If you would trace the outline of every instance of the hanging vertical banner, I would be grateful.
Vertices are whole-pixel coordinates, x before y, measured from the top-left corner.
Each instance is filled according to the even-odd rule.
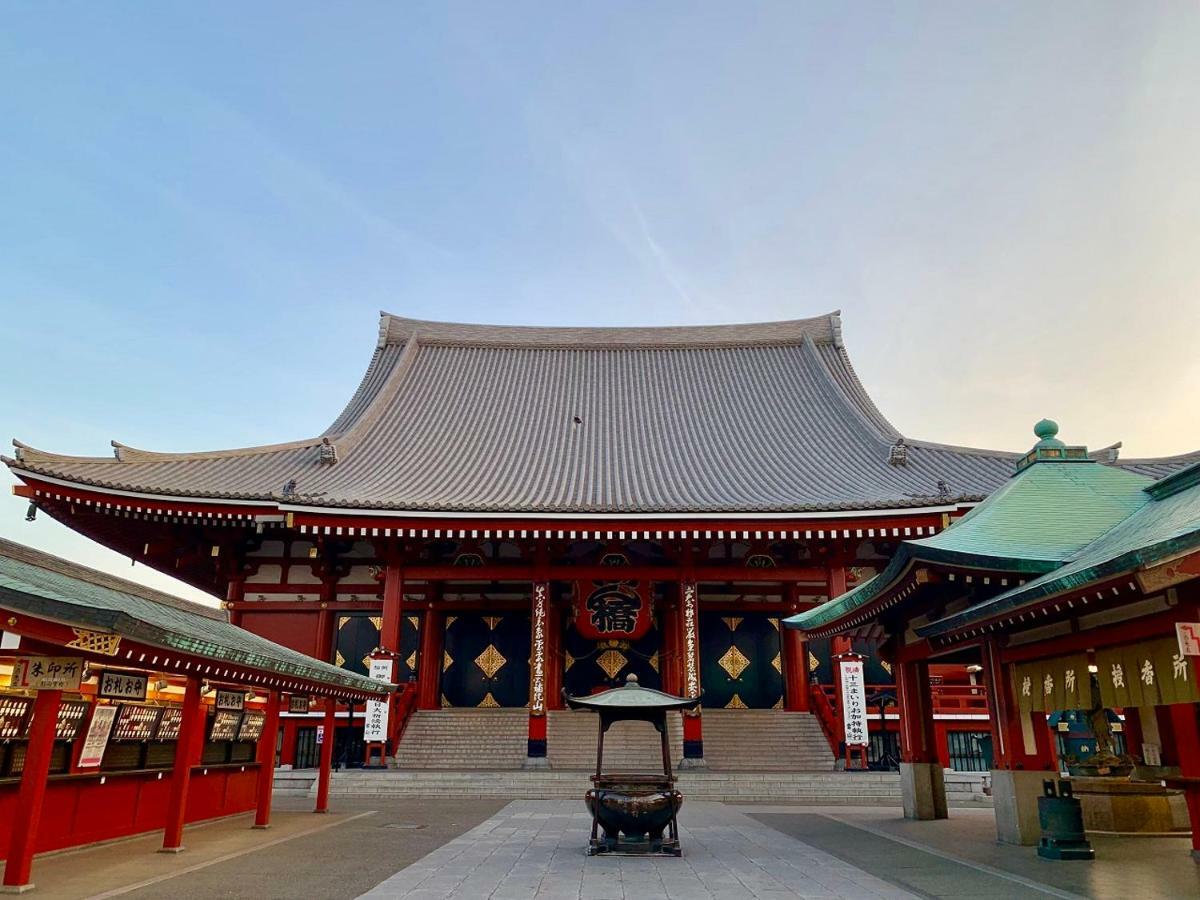
[[[78,767],[83,768],[96,767],[100,766],[112,729],[118,709],[116,705],[96,706],[92,716],[78,763]]]
[[[576,629],[582,637],[591,640],[612,639],[635,640],[646,634],[652,623],[647,583],[629,580],[621,581],[580,581],[576,583],[575,596]]]
[[[548,598],[548,589],[546,583],[536,583],[533,589],[533,600],[531,646],[530,711],[532,715],[543,715],[546,709],[545,685],[546,667],[546,626]]]
[[[698,606],[697,589],[694,582],[688,582],[683,585],[682,597],[685,663],[685,676],[686,696],[691,699],[700,695],[700,686],[698,664]]]
[[[390,695],[381,700],[372,699],[366,702],[363,738],[364,742],[386,742],[389,720],[389,707],[391,700]],[[373,658],[370,662],[369,677],[374,680],[391,684],[394,661],[388,658]]]
[[[865,746],[869,743],[864,673],[864,664],[862,659],[844,659],[839,661],[841,677],[841,702],[845,744],[849,747]]]

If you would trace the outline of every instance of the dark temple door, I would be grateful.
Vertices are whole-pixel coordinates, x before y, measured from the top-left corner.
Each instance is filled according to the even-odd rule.
[[[701,676],[703,691],[703,706],[710,708],[782,708],[783,685],[781,649],[778,617],[756,612],[737,614],[700,612]]]
[[[660,635],[656,623],[640,638],[634,641],[618,640],[590,640],[581,636],[572,623],[566,625],[563,637],[563,685],[570,695],[579,696],[624,684],[629,673],[636,675],[641,685],[655,689],[661,689],[660,665]]]
[[[529,613],[506,612],[498,614],[466,613],[446,616],[442,679],[442,702],[444,706],[465,707],[523,707],[528,705],[531,638],[531,619]]]

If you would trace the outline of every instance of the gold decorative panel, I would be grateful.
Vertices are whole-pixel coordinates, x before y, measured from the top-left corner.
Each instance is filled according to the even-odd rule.
[[[502,617],[496,616],[484,616],[483,620],[488,626],[489,630],[494,631],[497,625],[502,621]]]
[[[506,664],[507,660],[496,648],[493,644],[489,644],[487,648],[475,659],[475,663],[483,672],[487,678],[491,679]]]
[[[735,680],[739,678],[742,673],[750,664],[749,659],[735,646],[731,646],[722,657],[718,660],[718,664]]]
[[[778,672],[782,673],[781,656],[778,652],[773,659],[771,664],[776,670]]]
[[[444,651],[443,654],[443,673],[452,665],[454,661],[448,652]]]
[[[808,667],[810,673],[815,673],[819,668],[820,663],[817,657],[810,651],[808,654]]]
[[[414,650],[406,660],[406,664],[410,671],[416,671],[418,658],[416,650]]]
[[[489,691],[478,705],[479,708],[498,708],[501,706],[494,697],[492,693]]]
[[[649,658],[648,662],[655,672],[659,671],[660,660],[658,652],[656,652]]]
[[[336,665],[340,667],[344,665],[345,659],[343,655],[340,651],[336,651]]]
[[[770,624],[774,627],[777,632],[780,628],[780,620],[775,617],[769,617],[768,620]]]
[[[457,619],[457,616],[452,615],[446,617],[444,623],[444,627],[448,630]]]
[[[773,706],[772,708],[778,710],[784,709],[784,704],[783,697],[780,697]]]
[[[747,709],[746,704],[741,699],[737,693],[734,694],[724,708],[731,709]]]
[[[371,654],[366,654],[362,659],[362,663],[365,668],[369,671],[371,667],[371,663],[372,659]]]
[[[576,661],[574,657],[568,652],[564,652],[564,671],[568,671]]]
[[[97,632],[76,628],[71,628],[76,637],[64,646],[68,647],[109,656],[113,656],[118,652],[121,639],[121,635]]]
[[[891,664],[881,659],[879,661],[880,666],[889,674],[893,674],[893,668]]]
[[[448,698],[443,693],[441,699],[441,704],[443,708],[450,708],[452,705]]]
[[[731,631],[735,631],[740,624],[744,619],[744,617],[729,616],[725,616],[721,619]]]
[[[627,658],[619,650],[609,649],[598,656],[597,663],[605,672],[610,679],[614,678],[628,662]]]
[[[418,630],[420,626],[420,618],[417,616],[407,616],[408,620],[414,630]]]
[[[383,620],[382,616],[370,616],[369,618],[370,620],[377,630],[381,631],[383,624]]]

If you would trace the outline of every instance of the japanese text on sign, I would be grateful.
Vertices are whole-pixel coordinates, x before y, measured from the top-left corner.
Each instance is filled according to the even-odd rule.
[[[131,700],[145,700],[147,694],[148,676],[108,670],[101,672],[98,691],[100,697]]]
[[[240,711],[244,709],[245,701],[245,696],[242,692],[219,690],[216,693],[215,708],[219,710]]]
[[[539,583],[534,586],[534,604],[532,621],[531,690],[530,704],[531,714],[540,715],[545,711],[546,628],[546,605],[547,585]]]
[[[386,740],[388,727],[390,697],[382,700],[369,700],[366,704],[363,740],[367,742],[381,742]],[[370,663],[369,677],[373,680],[387,683],[391,682],[394,662],[390,659],[372,659]]]
[[[77,691],[80,686],[83,667],[82,658],[62,657],[20,657],[15,660],[11,683],[11,687],[41,690],[58,690]]]
[[[289,713],[296,714],[305,714],[309,712],[310,706],[310,698],[306,695],[296,695],[294,694],[289,697]]]
[[[79,768],[97,767],[101,764],[118,709],[117,705],[96,706],[92,716],[78,763]]]
[[[1200,656],[1200,622],[1177,622],[1176,627],[1177,638],[1181,656]]]
[[[864,746],[869,744],[863,660],[840,660],[842,714],[844,729],[844,738],[847,746]]]

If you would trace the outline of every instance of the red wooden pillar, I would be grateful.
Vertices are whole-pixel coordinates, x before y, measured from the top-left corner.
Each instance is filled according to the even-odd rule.
[[[830,649],[834,704],[838,717],[838,730],[840,735],[842,727],[841,707],[842,703],[841,672],[838,657],[852,652],[852,642],[850,638],[842,636],[833,636],[831,640]],[[847,574],[845,566],[830,564],[827,568],[827,598],[831,601],[847,591]]]
[[[401,645],[401,634],[403,606],[403,570],[395,554],[389,556],[385,575],[383,596],[382,623],[380,635],[380,647],[393,654],[399,654]],[[398,665],[394,670],[394,678],[398,676]]]
[[[201,701],[201,679],[193,674],[187,678],[182,707],[182,718],[177,743],[168,803],[162,852],[179,852],[183,850],[182,840],[191,770],[200,761],[204,726],[204,711]]]
[[[265,829],[269,827],[271,810],[276,746],[278,735],[280,715],[280,691],[271,689],[268,693],[263,732],[258,742],[257,753],[259,768],[256,790],[256,815],[253,828]]]
[[[550,604],[550,586],[548,582],[539,580],[532,585],[531,621],[530,691],[526,766],[540,766],[546,764],[547,748],[546,695],[547,685],[549,608]]]
[[[329,662],[333,659],[334,617],[334,611],[332,607],[332,602],[335,596],[336,579],[327,577],[322,580],[316,637],[315,658],[323,662]]]
[[[666,599],[660,608],[660,637],[659,660],[663,690],[669,694],[682,695],[683,667],[679,647],[680,626],[678,612],[678,605],[674,599]]]
[[[901,758],[904,763],[936,763],[939,757],[934,724],[932,694],[930,684],[928,662],[921,660],[899,661],[895,669],[900,720]]]
[[[444,617],[442,612],[430,608],[425,611],[421,631],[421,649],[419,661],[418,688],[418,709],[440,709],[440,681],[443,652],[444,630]]]
[[[809,672],[807,662],[807,646],[798,630],[781,625],[780,630],[781,649],[783,661],[785,710],[809,712]],[[788,602],[788,614],[792,615],[799,611],[797,600],[798,588],[794,583],[786,586],[786,595]]]
[[[244,598],[244,578],[240,577],[232,577],[228,583],[226,599],[229,604],[240,603]],[[242,619],[242,609],[230,606],[227,611],[229,623],[236,626],[240,627]]]
[[[699,616],[699,599],[697,583],[689,578],[680,583],[680,607],[679,611],[680,627],[678,635],[681,650],[683,683],[682,696],[689,698],[701,695]],[[693,713],[685,712],[683,716],[683,765],[701,765],[703,758],[703,739],[701,714],[697,711]]]
[[[1169,712],[1181,774],[1184,778],[1200,779],[1200,704],[1191,703],[1187,704],[1173,704],[1166,707]],[[1192,833],[1192,856],[1200,861],[1200,783],[1189,783],[1184,789]]]
[[[328,803],[332,766],[333,753],[336,736],[336,701],[331,697],[325,697],[324,701],[323,736],[320,753],[318,784],[315,813],[326,813],[328,809]]]
[[[546,700],[547,710],[560,710],[564,708],[562,697],[564,666],[564,658],[562,650],[563,626],[562,608],[551,600],[548,610],[547,627],[547,654]]]
[[[3,882],[5,888],[31,889],[30,878],[33,857],[35,850],[62,694],[61,690],[41,690],[37,695],[34,705],[32,726],[13,821],[14,825],[6,859]]]

